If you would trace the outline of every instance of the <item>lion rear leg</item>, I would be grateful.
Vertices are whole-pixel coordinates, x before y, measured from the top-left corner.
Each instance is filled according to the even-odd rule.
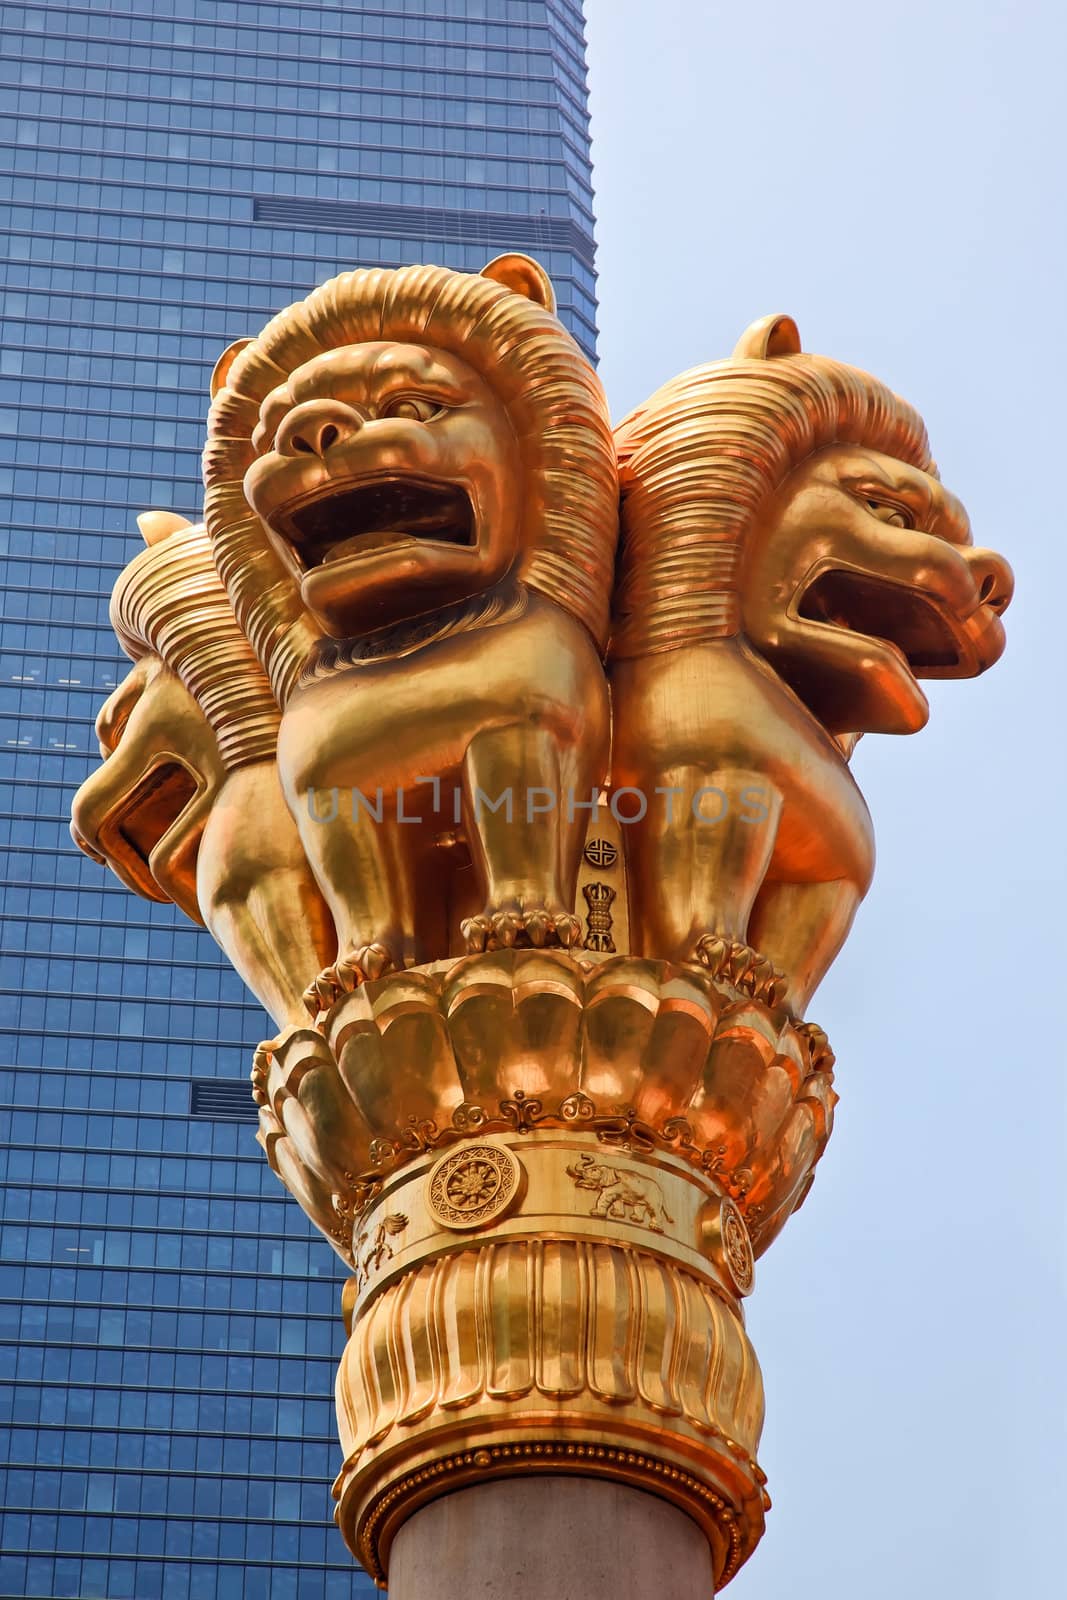
[[[862,896],[861,888],[850,880],[840,879],[822,883],[767,883],[757,897],[750,922],[751,939],[765,957],[786,975],[785,1004],[795,1017],[802,1017],[814,992],[845,941]]]
[[[749,916],[773,855],[782,803],[780,794],[761,773],[744,769],[707,769],[681,765],[655,777],[643,796],[648,808],[643,817],[623,828],[628,860],[631,914],[638,931],[639,953],[675,960],[699,960],[716,973],[744,986],[755,977],[770,977],[748,943]]]
[[[470,951],[513,946],[573,946],[580,938],[580,924],[573,912],[578,853],[586,812],[569,818],[563,759],[555,733],[526,722],[477,734],[467,749],[462,770],[463,799],[469,848],[485,892],[484,911],[465,920],[462,932]]]

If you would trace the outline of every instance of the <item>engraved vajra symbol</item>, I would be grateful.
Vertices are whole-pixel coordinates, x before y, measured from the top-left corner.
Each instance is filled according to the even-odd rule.
[[[596,882],[585,885],[582,892],[588,906],[587,935],[584,944],[586,949],[599,952],[612,953],[617,949],[612,937],[613,918],[611,912],[611,906],[616,897],[616,890],[603,883]]]

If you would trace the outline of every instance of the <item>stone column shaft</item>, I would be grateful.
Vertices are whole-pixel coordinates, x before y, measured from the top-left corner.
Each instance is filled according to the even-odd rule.
[[[710,1600],[714,1592],[711,1547],[696,1523],[681,1510],[658,1497],[625,1485],[594,1478],[550,1476],[499,1479],[440,1497],[413,1514],[398,1531],[392,1549],[389,1576],[389,1600],[654,1600]]]

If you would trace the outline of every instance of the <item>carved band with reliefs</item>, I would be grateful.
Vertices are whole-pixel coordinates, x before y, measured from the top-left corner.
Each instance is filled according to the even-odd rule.
[[[595,1473],[652,1490],[696,1516],[712,1543],[719,1585],[728,1578],[759,1540],[766,1500],[755,1455],[763,1414],[762,1381],[738,1300],[751,1286],[751,1250],[738,1207],[711,1181],[676,1156],[607,1150],[595,1134],[536,1132],[466,1141],[443,1155],[426,1155],[393,1176],[361,1219],[355,1239],[350,1338],[337,1379],[338,1416],[345,1461],[335,1486],[337,1519],[349,1545],[379,1581],[384,1581],[391,1538],[402,1520],[442,1485],[443,1470],[467,1483],[521,1470]]]

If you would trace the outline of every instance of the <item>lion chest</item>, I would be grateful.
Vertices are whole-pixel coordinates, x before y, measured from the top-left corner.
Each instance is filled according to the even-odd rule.
[[[312,791],[337,786],[382,789],[388,794],[425,776],[443,777],[459,769],[471,740],[481,730],[521,723],[540,724],[572,733],[583,722],[587,703],[603,673],[589,674],[591,647],[581,626],[546,602],[534,600],[522,618],[461,633],[392,659],[354,663],[296,688],[283,714],[278,745],[279,765],[291,803]]]

